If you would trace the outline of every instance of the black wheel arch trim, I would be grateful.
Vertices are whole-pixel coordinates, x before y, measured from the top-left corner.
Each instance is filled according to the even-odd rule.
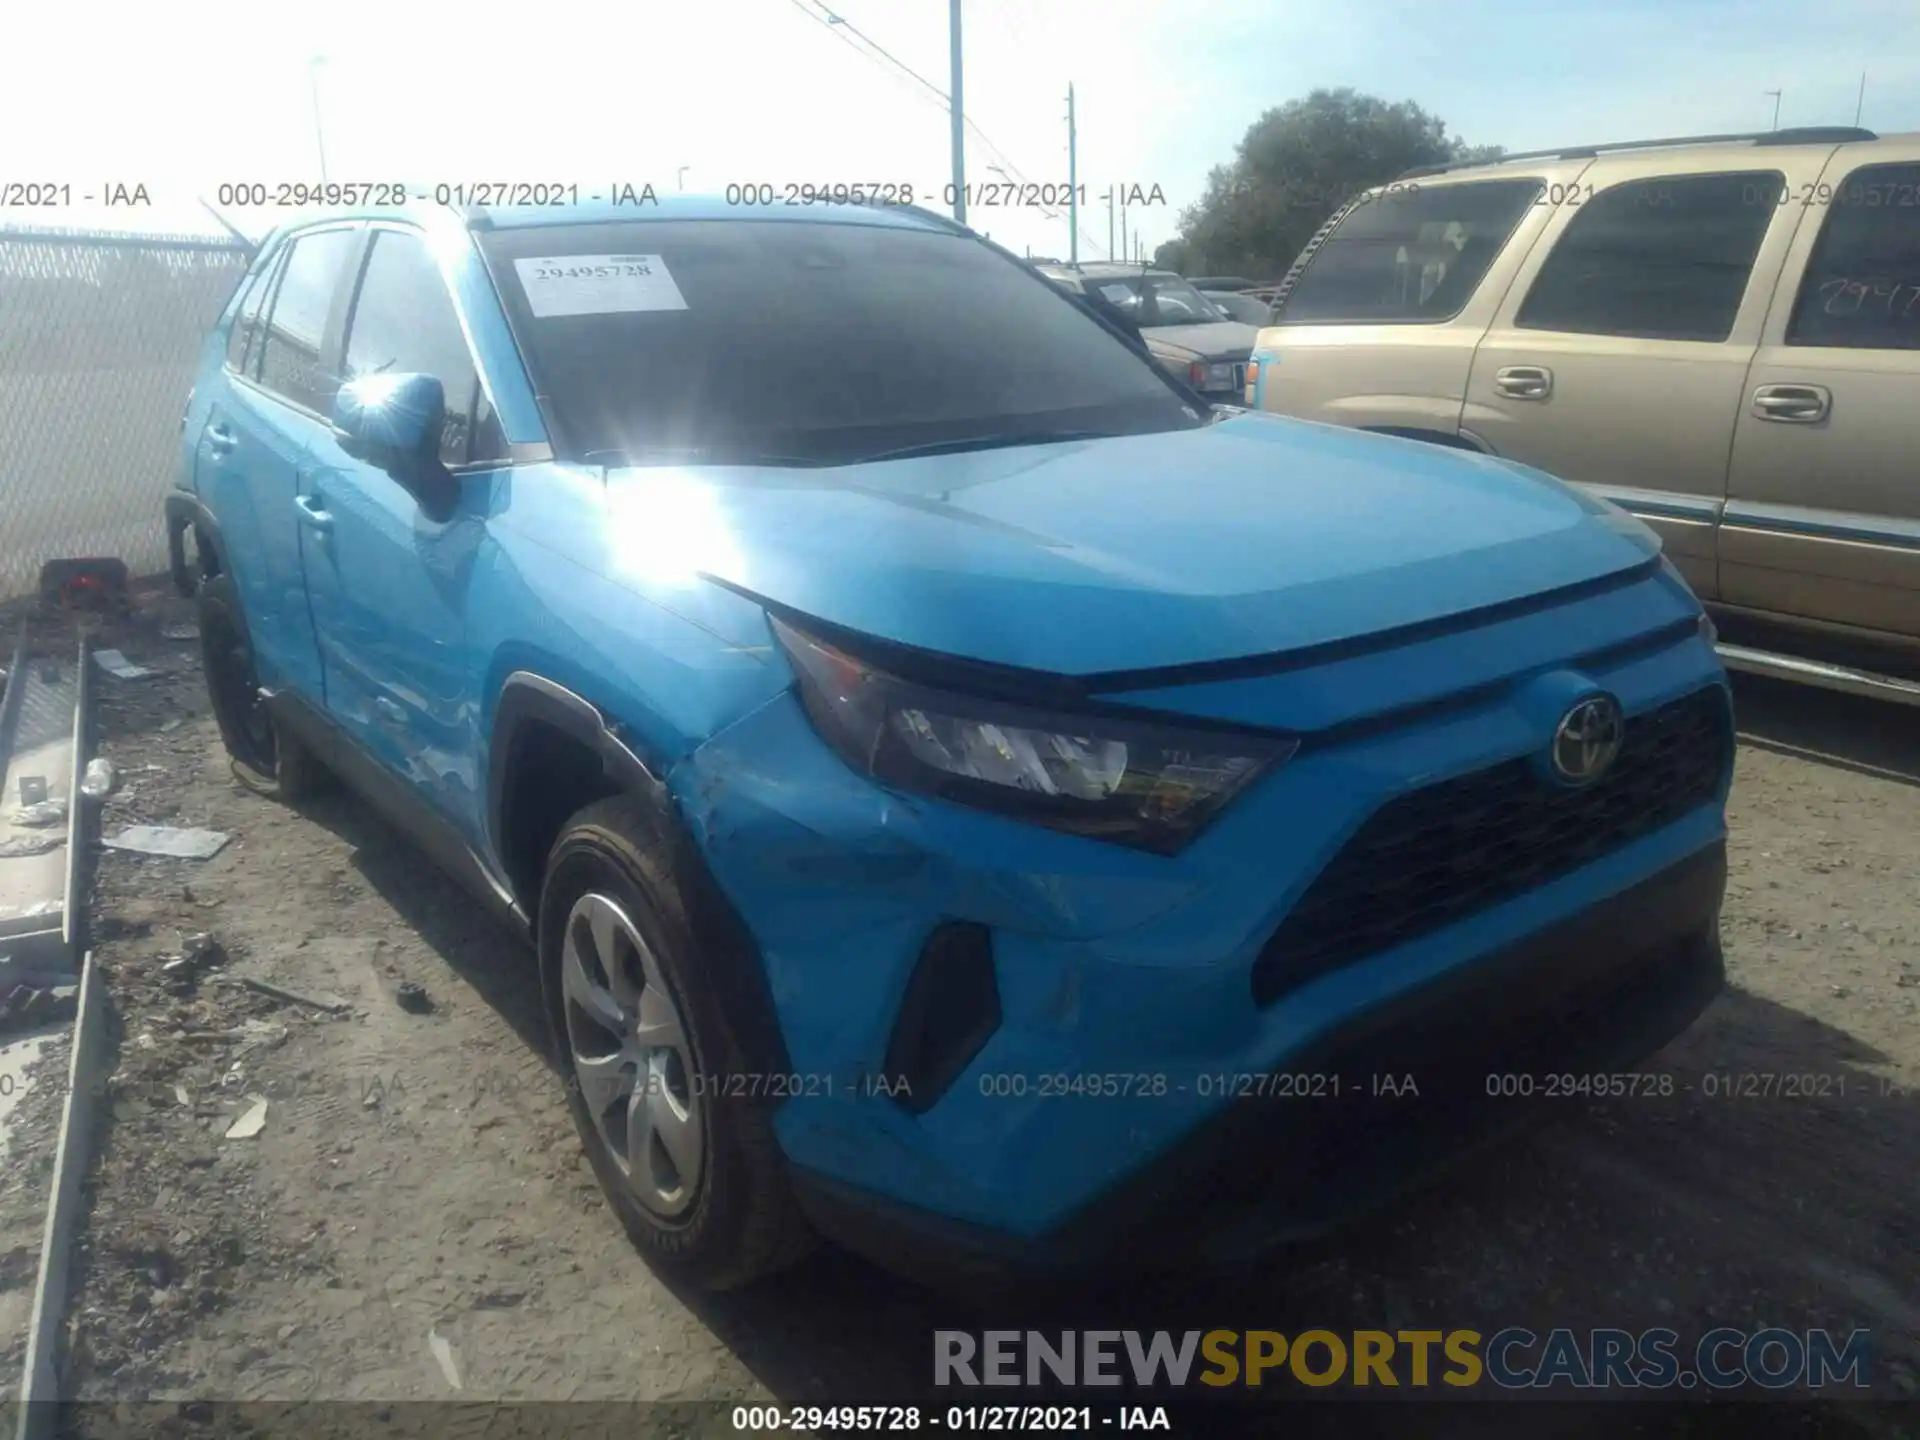
[[[231,573],[223,534],[216,518],[198,495],[190,491],[177,489],[169,492],[164,501],[170,577],[178,593],[190,598],[197,593],[198,579],[188,562],[185,541],[186,533],[191,529],[217,555],[222,573]]]
[[[499,856],[508,824],[507,803],[515,731],[530,723],[546,724],[577,740],[600,757],[604,775],[619,791],[640,801],[659,821],[673,849],[674,870],[684,886],[683,899],[701,965],[717,984],[744,1063],[758,1073],[788,1074],[790,1062],[760,947],[739,912],[725,894],[681,816],[663,779],[641,758],[599,708],[579,694],[533,671],[515,670],[503,682],[489,741],[487,818],[489,847]]]

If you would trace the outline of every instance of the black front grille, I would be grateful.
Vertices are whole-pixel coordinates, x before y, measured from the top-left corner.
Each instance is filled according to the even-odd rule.
[[[1724,690],[1714,685],[1627,721],[1622,749],[1603,779],[1584,789],[1565,789],[1548,783],[1529,758],[1520,758],[1401,796],[1376,812],[1311,885],[1257,958],[1252,974],[1254,998],[1261,1005],[1314,978],[1537,888],[1670,823],[1715,797],[1725,771],[1731,732]]]

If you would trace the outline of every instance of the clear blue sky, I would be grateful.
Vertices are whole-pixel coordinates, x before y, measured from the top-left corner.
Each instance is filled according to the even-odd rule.
[[[950,177],[946,113],[923,87],[844,41],[821,18],[822,0],[604,0],[451,8],[408,0],[337,0],[325,6],[271,8],[254,0],[185,0],[160,7],[15,6],[8,22],[12,63],[0,99],[0,180],[67,180],[79,193],[111,180],[147,185],[152,212],[2,212],[0,222],[207,229],[193,196],[222,182],[317,179],[308,57],[326,55],[316,74],[331,179],[650,182],[713,191],[732,181],[904,181],[934,193]],[[1065,91],[1077,87],[1081,178],[1094,193],[1112,181],[1162,186],[1169,204],[1135,215],[1148,249],[1173,233],[1176,217],[1261,111],[1318,87],[1345,86],[1425,106],[1470,141],[1524,147],[1766,127],[1781,89],[1781,124],[1851,123],[1861,72],[1868,74],[1863,123],[1884,133],[1920,130],[1920,0],[1591,0],[1351,0],[1307,5],[1284,0],[1044,0],[965,0],[966,111],[998,152],[969,137],[969,179],[992,181],[995,162],[1037,181],[1066,181]],[[833,10],[940,89],[948,85],[946,0],[839,0]],[[1032,210],[975,208],[969,220],[1014,247],[1064,254],[1066,225]],[[1107,245],[1106,209],[1097,203],[1082,221],[1088,256]],[[276,215],[253,211],[241,223],[262,230]]]

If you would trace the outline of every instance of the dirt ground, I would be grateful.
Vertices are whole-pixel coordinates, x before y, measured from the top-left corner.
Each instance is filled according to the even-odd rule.
[[[190,644],[162,640],[151,608],[114,640],[158,675],[98,685],[106,746],[123,777],[102,828],[143,821],[212,827],[234,838],[207,862],[102,853],[95,910],[97,949],[121,1015],[116,1076],[77,1266],[68,1393],[91,1400],[449,1399],[510,1400],[733,1400],[839,1404],[930,1396],[931,1330],[990,1322],[833,1252],[750,1294],[719,1300],[675,1294],[644,1266],[599,1198],[544,1057],[531,962],[357,800],[331,795],[298,814],[235,788],[206,708]],[[1061,1297],[1059,1316],[1020,1315],[1013,1323],[1145,1328],[1599,1327],[1871,1329],[1882,1397],[1913,1397],[1920,1364],[1920,712],[1742,680],[1727,936],[1731,986],[1698,1026],[1652,1063],[1679,1080],[1674,1097],[1573,1105],[1556,1125],[1333,1244],[1238,1275],[1107,1297]],[[1911,1412],[1844,1410],[1805,1396],[1771,1402],[1744,1433],[1905,1435]],[[1813,1096],[1707,1094],[1707,1075],[1821,1076]],[[242,974],[347,1002],[339,1016],[282,1003],[233,984]],[[215,936],[226,958],[189,979],[162,970],[200,932]],[[1628,1434],[1620,1410],[1588,1422],[1570,1405],[1535,1434]],[[269,1103],[257,1138],[222,1138],[255,1096]],[[412,1014],[394,999],[406,980],[426,988],[432,1011]]]

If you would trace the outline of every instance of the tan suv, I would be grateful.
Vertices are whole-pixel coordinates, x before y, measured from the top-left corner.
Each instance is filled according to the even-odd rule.
[[[1495,165],[1416,171],[1341,208],[1290,271],[1250,362],[1245,397],[1250,407],[1499,454],[1579,483],[1641,517],[1663,536],[1668,556],[1721,619],[1727,665],[1920,704],[1920,573],[1920,138],[1832,128],[1609,145],[1512,156]]]

